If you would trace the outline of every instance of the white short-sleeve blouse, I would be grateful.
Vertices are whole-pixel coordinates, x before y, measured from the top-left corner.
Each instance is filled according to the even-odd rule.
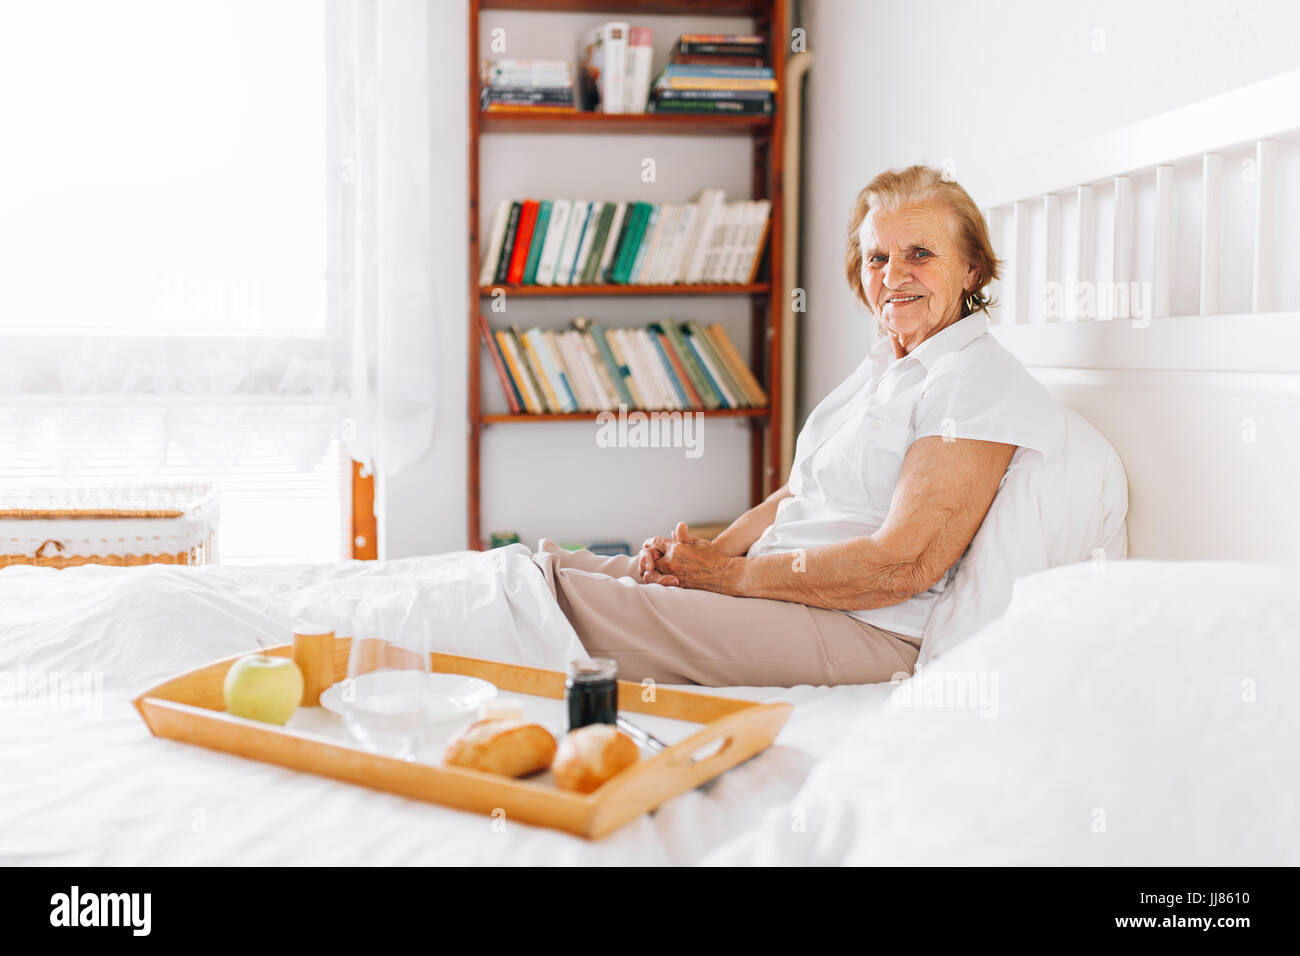
[[[800,432],[788,485],[791,496],[781,501],[774,521],[747,552],[753,556],[809,549],[873,534],[884,524],[907,449],[918,438],[932,435],[1001,442],[1025,447],[1021,465],[1046,460],[1059,453],[1064,436],[1064,413],[1046,390],[988,331],[986,315],[977,312],[936,333],[901,358],[895,358],[891,341],[883,336],[859,367],[815,408]],[[935,599],[946,588],[957,568],[956,562],[933,588],[890,607],[845,612],[876,626],[920,638]]]

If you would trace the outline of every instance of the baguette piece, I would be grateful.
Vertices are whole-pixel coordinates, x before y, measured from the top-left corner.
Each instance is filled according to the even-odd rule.
[[[547,768],[553,761],[557,749],[555,739],[544,726],[512,718],[489,718],[472,724],[449,742],[444,753],[445,764],[515,777],[524,776]]]
[[[613,725],[600,723],[581,727],[569,733],[561,743],[551,768],[559,788],[585,793],[591,793],[619,772],[636,763],[640,756],[636,743]]]

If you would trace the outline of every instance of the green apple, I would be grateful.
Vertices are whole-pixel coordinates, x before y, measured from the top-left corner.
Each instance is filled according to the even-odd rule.
[[[226,675],[223,687],[224,701],[227,712],[233,715],[280,725],[284,725],[294,713],[302,699],[304,684],[300,670],[291,658],[252,654],[236,660]]]

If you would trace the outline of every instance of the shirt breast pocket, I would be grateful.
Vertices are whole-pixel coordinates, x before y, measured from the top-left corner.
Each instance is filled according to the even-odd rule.
[[[906,452],[911,442],[911,428],[869,415],[864,422],[863,439],[865,446],[863,455],[868,505],[874,510],[888,512]]]

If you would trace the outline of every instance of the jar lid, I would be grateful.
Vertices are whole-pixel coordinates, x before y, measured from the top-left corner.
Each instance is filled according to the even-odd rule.
[[[613,680],[617,679],[618,667],[617,662],[612,659],[604,658],[592,658],[587,660],[570,662],[568,673],[569,678],[577,682],[591,682]]]

